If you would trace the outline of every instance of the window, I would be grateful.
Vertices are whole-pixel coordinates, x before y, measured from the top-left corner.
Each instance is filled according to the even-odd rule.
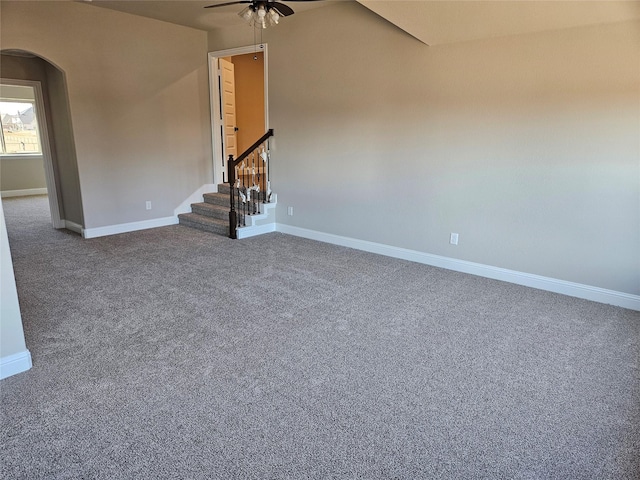
[[[0,113],[1,135],[0,137],[1,149],[0,153],[6,155],[37,154],[42,153],[38,129],[35,106],[35,102],[31,100],[0,98]]]

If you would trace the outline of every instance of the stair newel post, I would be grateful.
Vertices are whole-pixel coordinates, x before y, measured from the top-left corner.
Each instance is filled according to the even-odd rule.
[[[269,192],[270,188],[270,140],[268,137],[266,140],[266,173],[265,177],[266,181],[265,198],[265,202],[270,202]],[[274,130],[270,130],[271,134]]]
[[[234,189],[235,181],[235,167],[234,162],[233,155],[229,155],[229,159],[227,163],[227,177],[229,182],[230,188],[230,201],[229,224],[229,237],[232,239],[237,239],[237,213],[235,209]]]

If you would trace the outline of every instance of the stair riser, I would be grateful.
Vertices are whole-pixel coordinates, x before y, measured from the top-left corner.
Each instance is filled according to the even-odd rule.
[[[224,183],[222,184],[218,184],[218,193],[222,193],[228,195],[229,195],[230,189],[230,187],[228,183]],[[263,189],[264,185],[260,184],[261,189]]]
[[[229,184],[225,184],[227,183],[223,184],[218,184],[218,193],[221,193],[227,195],[228,198],[230,192],[230,188]]]
[[[212,218],[223,220],[228,220],[229,216],[228,210],[209,209],[193,204],[191,207],[193,213],[195,213]]]
[[[180,218],[179,223],[182,225],[193,228],[225,236],[229,236],[229,232],[228,227],[224,227],[216,225],[203,224],[195,222],[190,221],[186,219]]]
[[[230,189],[229,184],[218,184],[218,193],[221,194],[226,195],[227,199],[229,199],[230,193]],[[260,192],[259,194],[262,201],[264,202],[265,194],[265,192]],[[252,196],[256,195],[256,193],[252,191]],[[228,204],[229,200],[227,200]]]
[[[203,194],[204,202],[212,205],[221,206],[230,209],[229,204],[229,200],[227,197],[223,198],[217,194]],[[194,208],[192,204],[192,209]]]
[[[230,203],[229,194],[227,193],[226,195],[218,193],[213,193],[209,194],[203,194],[204,202],[214,205],[229,207]]]

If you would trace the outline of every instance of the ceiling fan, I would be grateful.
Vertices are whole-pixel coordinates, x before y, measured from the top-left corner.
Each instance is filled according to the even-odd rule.
[[[247,4],[248,6],[238,13],[239,16],[248,21],[251,25],[266,28],[273,25],[278,24],[280,17],[285,17],[294,14],[294,10],[286,4],[272,0],[238,0],[236,1],[210,5],[203,8],[214,8],[240,4]],[[315,1],[313,0],[286,0],[289,1]]]

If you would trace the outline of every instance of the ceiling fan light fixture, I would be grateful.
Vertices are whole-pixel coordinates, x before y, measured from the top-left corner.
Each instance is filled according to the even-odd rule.
[[[281,18],[291,15],[295,12],[287,5],[276,0],[236,0],[231,2],[221,3],[205,6],[204,8],[224,7],[237,4],[249,4],[237,14],[250,25],[256,28],[260,27],[264,29],[271,26],[278,25]]]
[[[269,19],[272,25],[277,25],[279,21],[280,16],[276,9],[275,8],[271,8],[268,13]]]
[[[267,11],[264,6],[265,5],[260,5],[257,10],[256,13],[256,23],[263,28],[267,28],[268,24],[267,23]]]
[[[250,6],[246,7],[241,11],[238,14],[242,19],[248,22],[252,22],[254,14],[254,13]]]

